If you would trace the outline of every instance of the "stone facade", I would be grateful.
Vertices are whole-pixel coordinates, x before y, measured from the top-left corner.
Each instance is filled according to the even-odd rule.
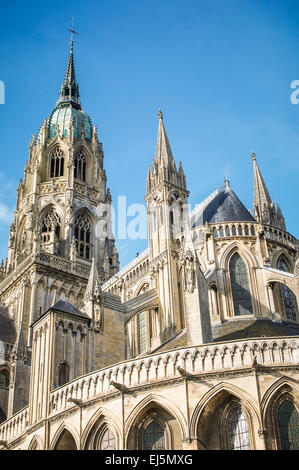
[[[241,203],[227,181],[190,213],[188,207],[189,193],[182,164],[177,169],[160,110],[156,156],[147,174],[145,199],[147,206],[149,247],[120,271],[117,251],[111,229],[111,198],[103,163],[104,155],[96,128],[82,109],[75,74],[72,41],[66,73],[55,109],[42,125],[37,137],[31,138],[28,161],[17,191],[17,204],[9,236],[7,260],[0,265],[0,447],[12,449],[139,449],[149,448],[172,449],[269,449],[298,448],[299,402],[298,242],[287,230],[281,208],[274,206],[253,153],[254,187],[253,216]]]

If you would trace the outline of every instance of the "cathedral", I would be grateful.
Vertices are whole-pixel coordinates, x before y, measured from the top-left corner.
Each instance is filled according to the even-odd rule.
[[[8,255],[0,266],[0,450],[288,450],[299,449],[299,243],[288,231],[281,208],[273,203],[257,162],[256,154],[252,153],[254,188],[252,212],[242,204],[227,180],[190,212],[188,204],[189,190],[182,164],[175,162],[160,110],[158,114],[158,135],[154,160],[148,169],[145,184],[148,230],[148,248],[120,270],[117,244],[112,232],[112,197],[107,184],[102,144],[89,116],[82,108],[75,73],[72,39],[65,75],[55,107],[30,142],[28,160],[18,186],[16,207],[9,234]]]

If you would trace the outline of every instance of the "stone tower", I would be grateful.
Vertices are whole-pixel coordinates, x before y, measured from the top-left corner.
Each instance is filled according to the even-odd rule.
[[[32,325],[38,318],[60,299],[69,302],[78,309],[82,308],[91,266],[93,258],[101,283],[106,280],[118,271],[119,267],[118,255],[111,232],[111,221],[110,217],[111,199],[110,191],[106,186],[107,179],[103,164],[104,155],[102,145],[99,141],[96,126],[92,126],[91,120],[87,113],[82,110],[75,73],[72,38],[66,72],[56,105],[49,117],[43,123],[36,137],[32,136],[29,149],[29,157],[24,170],[24,179],[20,180],[17,191],[17,201],[9,236],[8,255],[5,266],[1,267],[0,302],[6,308],[17,332],[21,332],[22,346],[31,349],[32,339]],[[11,412],[16,411],[15,406],[11,404]],[[24,397],[24,403],[28,402],[28,397]]]
[[[162,112],[158,111],[159,125],[155,159],[152,167],[148,169],[146,184],[147,192],[145,198],[147,204],[148,222],[149,255],[151,263],[151,276],[153,280],[153,286],[158,290],[161,301],[162,327],[166,335],[171,335],[185,327],[185,323],[180,295],[180,284],[177,267],[177,246],[175,240],[176,234],[184,230],[184,222],[188,208],[188,197],[189,193],[186,187],[186,181],[181,162],[177,170],[163,122]]]

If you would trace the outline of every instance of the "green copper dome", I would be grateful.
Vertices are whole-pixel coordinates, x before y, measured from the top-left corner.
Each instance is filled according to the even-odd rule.
[[[58,125],[59,131],[59,135],[63,138],[69,136],[70,127],[72,118],[73,122],[74,134],[73,138],[78,139],[84,134],[85,139],[89,141],[91,140],[92,132],[92,125],[91,121],[89,117],[85,112],[80,109],[76,107],[72,106],[72,103],[66,103],[64,104],[60,103],[54,110],[51,115],[48,121],[49,137],[51,140],[56,134],[57,125]]]

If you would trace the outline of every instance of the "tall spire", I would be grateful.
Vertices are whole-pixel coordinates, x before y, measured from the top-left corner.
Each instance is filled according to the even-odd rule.
[[[270,197],[268,190],[261,174],[258,166],[256,160],[256,156],[254,152],[252,152],[251,155],[253,161],[254,173],[254,217],[258,222],[268,224],[275,225],[276,219],[276,213],[274,205]]]
[[[158,113],[159,123],[158,136],[156,150],[155,162],[161,167],[167,167],[174,162],[173,156],[165,129],[163,122],[163,115],[160,109]]]
[[[79,97],[79,87],[76,81],[74,59],[74,51],[73,53],[74,45],[74,34],[79,34],[74,31],[72,24],[72,29],[68,29],[71,33],[71,40],[69,56],[65,75],[63,83],[61,88],[59,101],[57,101],[57,105],[61,103],[67,103],[71,102],[73,104],[78,108],[81,109],[81,105]]]

